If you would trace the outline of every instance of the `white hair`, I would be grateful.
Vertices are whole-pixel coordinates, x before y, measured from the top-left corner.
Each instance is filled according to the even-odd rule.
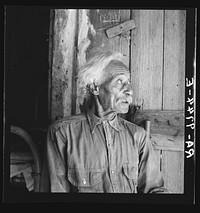
[[[121,53],[113,51],[107,51],[97,50],[93,55],[87,62],[80,70],[78,76],[77,85],[79,102],[83,102],[81,101],[88,96],[88,89],[90,84],[100,85],[105,81],[107,76],[105,72],[104,71],[105,67],[113,60],[117,60],[122,62],[123,58],[123,56]]]

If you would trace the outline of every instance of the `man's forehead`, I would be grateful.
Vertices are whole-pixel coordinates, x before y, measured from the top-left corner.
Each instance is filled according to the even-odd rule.
[[[114,75],[118,73],[130,72],[129,71],[129,70],[127,66],[122,62],[117,60],[111,60],[113,61],[109,61],[111,62],[106,66],[104,70],[105,70],[105,72],[109,75]]]
[[[128,77],[129,78],[130,73],[128,68],[123,62],[116,60],[112,60],[104,69],[103,79],[102,84],[112,81],[116,76],[120,75],[124,75]]]
[[[115,60],[111,61],[105,69],[104,68],[105,74],[105,79],[104,83],[107,83],[112,81],[116,79],[121,77],[124,78],[124,77],[128,79],[130,79],[130,72],[128,68],[125,64],[120,61],[113,61]]]
[[[130,77],[130,73],[128,72],[120,72],[122,73],[119,72],[115,74],[112,76],[112,79],[120,78],[121,77],[125,77],[129,79]]]

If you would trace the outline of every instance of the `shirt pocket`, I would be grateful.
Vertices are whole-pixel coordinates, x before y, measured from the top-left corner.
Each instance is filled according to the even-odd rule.
[[[102,191],[101,182],[101,175],[100,170],[97,169],[93,170],[89,170],[81,169],[75,168],[77,169],[68,169],[68,179],[70,183],[71,183],[73,188],[75,187],[78,191],[79,192],[86,192],[84,193],[91,192],[100,192]]]
[[[123,164],[123,169],[122,167],[123,173],[124,185],[124,189],[126,193],[137,193],[137,187],[138,171],[138,166],[135,162],[135,164],[124,163],[126,164]]]

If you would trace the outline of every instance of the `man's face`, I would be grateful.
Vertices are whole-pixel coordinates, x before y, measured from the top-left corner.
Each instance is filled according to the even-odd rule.
[[[104,112],[105,111],[109,109],[116,111],[118,113],[127,113],[129,108],[129,106],[132,101],[132,97],[131,97],[133,93],[131,89],[130,82],[130,75],[128,72],[124,72],[117,75],[116,75],[108,80],[99,87],[99,95],[100,103],[103,108]]]

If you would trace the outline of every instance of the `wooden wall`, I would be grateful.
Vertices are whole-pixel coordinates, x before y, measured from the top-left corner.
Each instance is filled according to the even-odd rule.
[[[51,123],[58,117],[62,117],[72,115],[80,112],[79,105],[77,99],[76,82],[78,70],[86,61],[94,47],[105,48],[119,51],[125,56],[124,63],[130,68],[133,91],[133,104],[139,109],[136,114],[129,113],[129,120],[142,125],[143,120],[151,120],[150,138],[155,148],[160,163],[160,167],[164,175],[166,186],[174,193],[183,193],[184,171],[184,110],[185,48],[185,34],[186,12],[182,10],[101,10],[97,9],[93,10],[82,9],[78,10],[74,9],[59,9],[54,11],[54,17],[52,23],[52,39],[50,42],[50,50],[51,58],[50,63],[49,100]],[[134,20],[134,24],[129,30],[125,30],[115,36],[108,38],[106,31],[128,20]]]
[[[175,10],[133,10],[132,17],[136,23],[136,29],[132,30],[131,53],[131,68],[134,103],[142,108],[135,115],[132,121],[141,125],[141,120],[151,120],[151,139],[157,153],[158,158],[160,162],[160,168],[164,176],[165,184],[173,193],[184,193],[184,114],[185,86],[184,82],[185,76],[185,27],[186,15],[185,11]]]
[[[184,110],[184,93],[185,59],[185,11],[171,10],[146,10],[134,10],[132,13],[132,19],[134,19],[136,23],[136,29],[132,31],[131,53],[132,61],[131,59],[132,82],[134,94],[133,96],[136,103],[138,99],[143,99],[143,109],[177,110]]]

